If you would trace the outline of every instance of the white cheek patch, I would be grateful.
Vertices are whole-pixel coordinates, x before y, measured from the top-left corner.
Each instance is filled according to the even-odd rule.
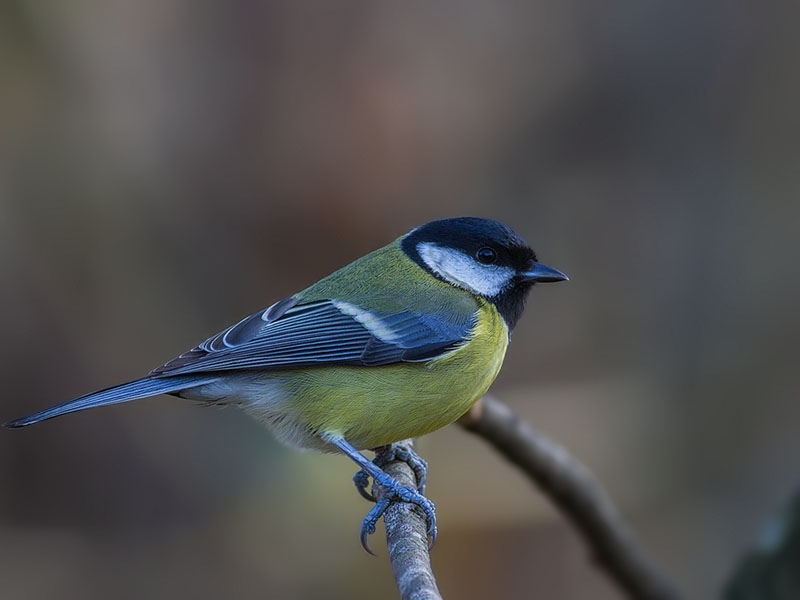
[[[515,272],[513,268],[494,265],[483,265],[470,256],[452,248],[442,247],[430,242],[422,242],[417,245],[417,251],[424,262],[431,270],[449,282],[483,296],[492,297],[497,295],[510,284]]]

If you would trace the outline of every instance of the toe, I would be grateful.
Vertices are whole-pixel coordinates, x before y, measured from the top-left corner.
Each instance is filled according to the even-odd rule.
[[[359,494],[360,495],[367,500],[372,502],[376,502],[376,499],[373,494],[366,490],[369,483],[369,476],[367,472],[363,470],[359,470],[353,477],[354,484]]]

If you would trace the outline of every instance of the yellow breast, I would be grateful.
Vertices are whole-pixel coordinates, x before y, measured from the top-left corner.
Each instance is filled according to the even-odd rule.
[[[325,367],[284,372],[281,376],[283,388],[288,397],[284,405],[285,417],[321,433],[342,436],[357,448],[373,448],[434,431],[458,419],[486,392],[498,374],[503,362],[508,343],[508,328],[492,303],[481,300],[476,323],[467,341],[457,348],[431,361],[415,363],[404,363],[375,367]]]

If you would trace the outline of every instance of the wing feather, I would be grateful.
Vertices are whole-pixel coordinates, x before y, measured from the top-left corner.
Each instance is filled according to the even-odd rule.
[[[354,365],[371,366],[426,360],[447,352],[465,341],[475,324],[476,314],[449,316],[409,311],[398,313],[385,313],[367,310],[352,304],[335,300],[317,301],[301,305],[290,296],[267,309],[253,314],[153,371],[153,375],[166,375],[246,369],[278,369],[330,365]]]

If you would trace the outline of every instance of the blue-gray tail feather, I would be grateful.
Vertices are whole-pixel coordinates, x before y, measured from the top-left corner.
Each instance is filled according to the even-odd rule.
[[[175,392],[217,381],[219,376],[186,375],[181,376],[154,378],[147,377],[88,394],[73,400],[52,407],[39,412],[16,419],[5,424],[6,428],[21,428],[48,419],[69,413],[91,408],[130,401],[165,393]]]

